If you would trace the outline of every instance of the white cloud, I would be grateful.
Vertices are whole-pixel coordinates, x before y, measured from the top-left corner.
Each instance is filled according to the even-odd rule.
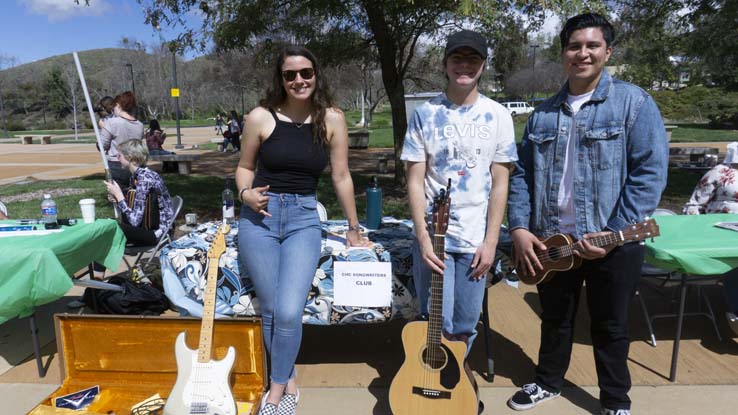
[[[103,0],[89,0],[89,6],[85,4],[85,0],[80,0],[78,5],[74,0],[20,0],[19,2],[25,6],[29,11],[33,13],[47,16],[49,21],[58,21],[79,16],[99,16],[111,9],[110,4]]]

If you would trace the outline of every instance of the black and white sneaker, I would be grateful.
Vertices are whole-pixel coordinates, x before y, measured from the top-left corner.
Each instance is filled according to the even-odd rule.
[[[507,403],[510,408],[520,411],[530,409],[541,403],[560,396],[560,392],[555,393],[549,392],[539,386],[535,383],[530,383],[522,386],[521,390],[516,393],[509,399]]]
[[[279,403],[277,415],[294,415],[296,412],[297,403],[299,402],[300,395],[299,388],[295,394],[284,393]]]
[[[616,409],[618,410],[609,409],[602,407],[600,413],[602,415],[630,415],[630,410],[626,409]]]

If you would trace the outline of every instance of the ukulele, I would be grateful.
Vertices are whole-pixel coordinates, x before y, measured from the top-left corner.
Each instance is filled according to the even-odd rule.
[[[527,284],[537,284],[547,281],[558,271],[566,271],[578,268],[582,262],[582,258],[574,254],[576,241],[568,234],[556,234],[542,241],[547,248],[544,252],[536,250],[537,256],[544,270],[538,270],[532,275],[519,275],[521,281]],[[659,236],[660,234],[658,225],[654,219],[647,219],[646,221],[631,225],[620,231],[587,239],[589,243],[597,247],[607,247],[620,244],[627,241],[638,241]]]
[[[236,415],[236,405],[228,381],[235,359],[235,348],[230,346],[225,357],[218,361],[211,359],[211,352],[218,267],[219,257],[226,251],[225,235],[231,229],[224,223],[218,230],[208,251],[209,266],[198,349],[193,351],[186,346],[185,332],[181,332],[177,337],[175,344],[175,354],[178,372],[177,379],[164,407],[164,415],[200,414],[207,415]]]
[[[389,392],[390,411],[395,415],[421,414],[426,415],[454,414],[459,415],[476,415],[478,410],[478,400],[469,374],[462,369],[467,346],[464,341],[452,341],[443,336],[442,302],[443,288],[443,274],[433,271],[432,276],[429,303],[429,321],[408,322],[402,330],[402,339],[406,359],[392,381]],[[443,189],[433,203],[432,218],[433,246],[435,255],[443,260],[445,254],[445,235],[448,224],[450,203],[449,192]]]

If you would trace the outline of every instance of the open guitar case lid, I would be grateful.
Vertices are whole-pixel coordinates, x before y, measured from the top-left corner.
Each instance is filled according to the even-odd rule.
[[[201,319],[187,317],[131,316],[55,314],[54,318],[61,376],[61,386],[29,413],[35,415],[58,414],[130,414],[133,406],[157,393],[163,398],[167,398],[176,380],[177,371],[174,347],[177,334],[186,331],[187,346],[195,351],[198,346]],[[237,402],[252,402],[252,414],[256,410],[267,381],[265,354],[260,318],[215,319],[212,349],[212,359],[217,360],[224,358],[230,345],[236,349],[236,359],[228,381]],[[82,410],[74,411],[52,407],[54,398],[95,386],[99,384],[100,392],[93,403]]]

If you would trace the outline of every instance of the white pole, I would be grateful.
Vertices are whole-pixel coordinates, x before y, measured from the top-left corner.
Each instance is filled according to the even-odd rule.
[[[73,55],[80,81],[85,97],[91,121],[94,131],[99,150],[103,163],[106,179],[110,181],[112,180],[112,175],[109,168],[107,159],[105,155],[105,151],[101,142],[100,133],[95,115],[95,113],[87,87],[77,52],[73,52]],[[114,206],[115,217],[118,218],[118,209]]]
[[[361,118],[360,123],[362,128],[366,128],[365,111],[365,101],[364,92],[362,89],[361,96]]]

